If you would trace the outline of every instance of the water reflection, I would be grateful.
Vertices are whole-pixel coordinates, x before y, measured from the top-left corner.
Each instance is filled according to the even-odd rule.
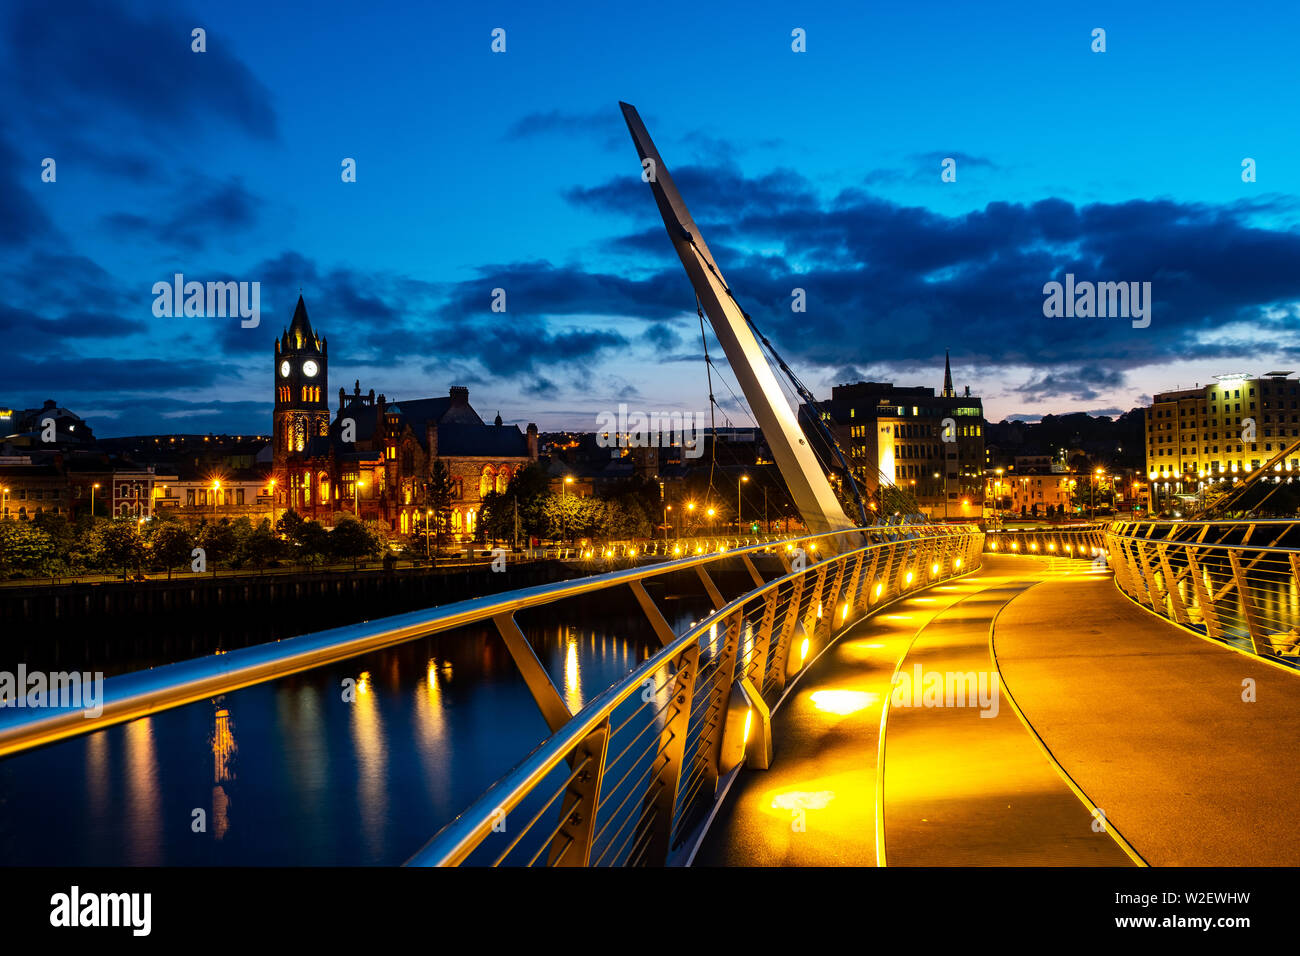
[[[399,864],[550,733],[496,630],[465,628],[204,701],[0,761],[0,862],[15,865],[172,865]],[[519,622],[568,706],[577,710],[637,665],[658,643],[640,614],[598,609],[579,615],[582,627],[558,626],[553,619]],[[666,617],[678,629],[707,611],[707,598],[700,605],[675,602]],[[190,824],[195,807],[209,810],[208,832],[196,834]],[[342,691],[348,678],[355,682],[355,699],[348,703]],[[654,709],[668,701],[660,689]]]

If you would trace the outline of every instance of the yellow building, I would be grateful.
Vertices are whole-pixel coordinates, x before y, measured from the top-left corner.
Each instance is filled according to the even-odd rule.
[[[1300,439],[1300,385],[1291,372],[1271,372],[1259,378],[1243,374],[1217,376],[1213,385],[1156,394],[1146,416],[1146,474],[1161,493],[1192,495],[1215,483],[1245,476]],[[1293,453],[1276,466],[1280,477],[1300,476],[1300,453]]]

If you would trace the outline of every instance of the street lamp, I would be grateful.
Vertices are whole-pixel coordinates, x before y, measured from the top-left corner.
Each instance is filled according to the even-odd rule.
[[[273,477],[269,482],[269,486],[272,508],[272,519],[271,526],[273,532],[276,524],[276,512],[275,491],[276,481]]]
[[[6,520],[8,517],[8,498],[10,491],[9,487],[3,487],[3,516]]]
[[[664,536],[665,544],[667,543],[669,535],[669,529],[668,512],[673,510],[671,505],[665,505],[664,512]]]
[[[433,513],[432,509],[426,509],[425,533],[426,541],[426,557],[430,557],[429,526]]]
[[[100,483],[92,483],[91,508],[91,513],[92,523],[95,516],[95,491],[100,487]],[[7,495],[8,489],[5,489]]]
[[[749,481],[749,476],[743,473],[738,482],[737,503],[738,501],[737,514],[737,531],[738,535],[742,534],[741,511],[741,488],[744,483]]]
[[[354,515],[359,521],[359,491],[365,484],[363,480],[359,478],[354,482]]]
[[[217,506],[221,484],[219,480],[213,480],[213,512],[215,517],[217,511]]]

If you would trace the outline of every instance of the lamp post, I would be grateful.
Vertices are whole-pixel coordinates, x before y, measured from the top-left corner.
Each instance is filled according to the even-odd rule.
[[[271,500],[272,512],[272,519],[271,523],[272,531],[274,532],[276,521],[276,510],[275,491],[276,481],[273,477],[269,482],[269,488]]]
[[[706,515],[711,520],[709,521],[711,533],[714,529],[714,524],[713,519],[717,511],[712,507],[708,507],[706,510]]]
[[[359,508],[359,491],[364,485],[364,481],[358,477],[354,483],[354,516],[360,521]]]
[[[92,483],[91,506],[91,517],[93,522],[95,515],[95,492],[100,487],[100,483]],[[8,490],[6,489],[6,494]]]
[[[946,483],[940,485],[940,494],[942,495],[944,502],[944,513],[945,523],[948,519],[948,509],[946,489]],[[940,473],[936,472],[932,474],[936,481],[941,477]]]
[[[8,498],[10,491],[9,487],[5,487],[2,489],[3,493],[3,516],[6,520],[8,517]]]
[[[672,505],[665,505],[664,514],[664,538],[665,544],[667,544],[669,535],[669,529],[668,512],[673,510]]]
[[[213,511],[214,517],[216,516],[220,487],[220,480],[214,480],[212,488],[213,488]]]
[[[738,481],[737,500],[737,530],[738,536],[742,534],[741,510],[742,502],[741,490],[744,483],[749,481],[749,476],[743,473]]]
[[[429,524],[433,514],[432,509],[426,509],[425,522],[426,552],[426,559],[430,556]]]

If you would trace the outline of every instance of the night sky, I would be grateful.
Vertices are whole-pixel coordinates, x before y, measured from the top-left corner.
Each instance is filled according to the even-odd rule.
[[[624,402],[645,411],[706,410],[707,388],[693,294],[668,241],[617,105],[636,104],[737,297],[815,392],[862,378],[939,387],[945,347],[952,350],[955,381],[983,396],[989,419],[1078,411],[1117,415],[1163,389],[1208,382],[1213,374],[1300,368],[1297,93],[1300,10],[1294,3],[1200,6],[1183,3],[506,4],[259,2],[56,3],[15,0],[0,13],[0,326],[7,357],[0,405],[32,407],[51,397],[87,418],[100,436],[155,432],[268,432],[273,394],[271,349],[302,288],[314,326],[330,338],[330,395],[354,380],[396,399],[442,394],[461,383],[484,418],[594,430],[596,414]],[[1071,272],[1079,279],[1153,283],[1152,322],[1043,317],[1043,284]],[[153,316],[153,285],[179,271],[189,279],[261,282],[261,326],[245,330],[235,318]],[[206,29],[207,53],[191,52],[192,28]],[[957,182],[940,182],[943,158],[957,160]],[[793,288],[806,290],[807,313],[790,311]],[[507,313],[491,312],[493,288],[506,290]],[[356,159],[357,182],[341,182],[343,158]],[[1242,182],[1243,158],[1256,160],[1258,182]],[[57,160],[57,181],[41,182],[44,158]],[[506,53],[490,50],[495,27],[506,29]],[[793,29],[806,30],[807,52],[791,51]],[[1096,27],[1106,29],[1106,53],[1091,51]],[[727,384],[714,380],[720,402],[735,408]],[[710,352],[736,387],[710,334]]]

